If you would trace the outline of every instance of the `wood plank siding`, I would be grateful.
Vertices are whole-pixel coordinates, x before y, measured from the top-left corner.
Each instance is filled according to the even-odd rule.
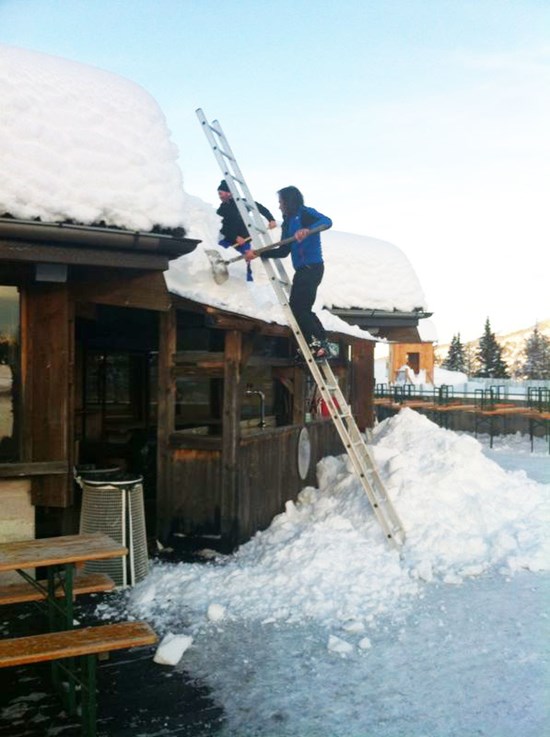
[[[230,491],[234,494],[230,499],[234,516],[231,521],[232,529],[228,532],[224,509],[228,486],[223,484],[222,439],[202,437],[191,438],[181,433],[174,434],[171,439],[172,445],[209,445],[211,448],[173,447],[170,454],[171,484],[163,498],[159,500],[158,513],[162,537],[177,532],[192,536],[217,535],[234,544],[242,543],[254,535],[256,531],[267,527],[275,515],[283,511],[286,500],[295,500],[303,486],[316,485],[316,464],[323,456],[343,453],[343,446],[332,423],[327,420],[307,424],[311,445],[311,462],[307,478],[303,481],[299,476],[297,463],[298,437],[304,425],[297,425],[256,431],[240,439],[235,469],[229,468]]]

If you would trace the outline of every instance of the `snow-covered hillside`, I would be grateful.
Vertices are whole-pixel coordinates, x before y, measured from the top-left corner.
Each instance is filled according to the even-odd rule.
[[[525,348],[525,343],[536,326],[540,333],[550,339],[550,319],[544,319],[539,321],[535,324],[523,329],[508,333],[500,333],[495,335],[497,341],[503,350],[503,357],[507,365],[512,368],[521,360],[521,355]],[[443,361],[447,356],[449,349],[449,344],[442,344],[435,347],[435,355],[437,361]],[[463,343],[466,348],[470,348],[474,350],[478,349],[479,339]],[[480,328],[480,337],[482,333],[482,328]]]

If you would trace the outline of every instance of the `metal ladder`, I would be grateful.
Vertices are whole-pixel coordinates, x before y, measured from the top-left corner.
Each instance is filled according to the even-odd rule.
[[[281,259],[262,259],[262,263],[294,335],[307,366],[317,386],[342,441],[347,454],[369,500],[378,521],[388,542],[396,548],[401,548],[405,539],[404,528],[393,506],[378,472],[372,454],[359,430],[328,361],[316,362],[306,340],[297,323],[289,304],[291,284]],[[252,240],[253,249],[258,249],[273,244],[270,235],[244,179],[233,153],[218,121],[208,122],[200,107],[196,113]]]

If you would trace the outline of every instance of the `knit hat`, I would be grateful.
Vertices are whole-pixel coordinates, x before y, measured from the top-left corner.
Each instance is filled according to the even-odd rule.
[[[229,186],[227,184],[226,180],[222,180],[220,183],[220,185],[218,187],[218,191],[221,191],[230,192]]]

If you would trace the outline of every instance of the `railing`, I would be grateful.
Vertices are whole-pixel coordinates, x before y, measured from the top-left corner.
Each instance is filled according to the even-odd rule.
[[[460,390],[456,385],[444,385],[439,386],[411,384],[399,385],[378,382],[375,386],[375,398],[388,400],[397,404],[417,400],[429,401],[436,405],[444,406],[449,404],[470,403],[480,410],[492,410],[498,405],[504,403],[527,407],[542,412],[550,412],[550,388],[538,386],[532,387],[527,387],[527,391],[511,392],[505,384],[495,384],[480,388],[475,388],[475,384],[471,384],[471,391]]]
[[[550,412],[550,389],[545,387],[529,387],[527,396],[528,406],[540,412]]]

